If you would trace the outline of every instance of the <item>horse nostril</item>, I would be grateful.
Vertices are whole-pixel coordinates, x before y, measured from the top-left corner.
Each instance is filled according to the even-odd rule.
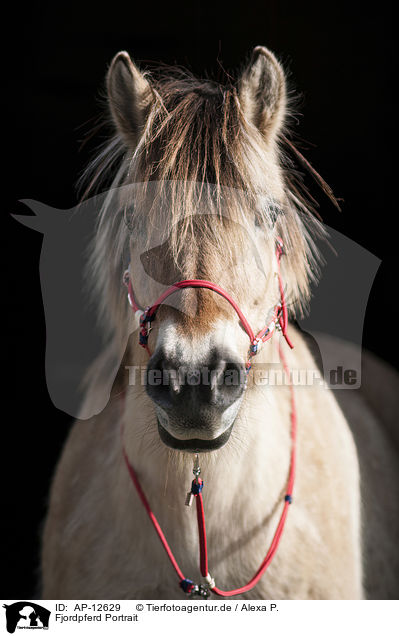
[[[161,350],[152,356],[147,366],[147,372],[146,389],[147,393],[156,404],[166,409],[172,407],[181,392],[181,384],[179,380],[178,370],[164,354]]]
[[[217,366],[213,375],[211,383],[211,404],[222,408],[226,408],[241,397],[246,385],[246,376],[244,363],[239,362],[235,362],[221,361]]]
[[[221,356],[218,351],[213,351],[208,363],[197,367],[181,364],[175,359],[167,356],[160,350],[150,360],[147,367],[147,393],[157,405],[167,410],[176,409],[193,412],[202,407],[211,407],[223,411],[241,397],[246,385],[245,365],[241,362],[232,360],[233,355],[229,356],[224,352]]]

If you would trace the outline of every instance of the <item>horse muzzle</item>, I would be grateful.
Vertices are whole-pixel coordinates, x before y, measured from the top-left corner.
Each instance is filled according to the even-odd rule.
[[[231,355],[213,350],[208,363],[197,367],[180,365],[176,357],[169,357],[162,351],[156,352],[150,360],[147,369],[147,393],[154,403],[158,421],[158,428],[161,440],[167,445],[175,449],[189,451],[211,451],[221,447],[228,441],[237,415],[246,386],[247,376],[245,366],[241,361],[234,360]]]

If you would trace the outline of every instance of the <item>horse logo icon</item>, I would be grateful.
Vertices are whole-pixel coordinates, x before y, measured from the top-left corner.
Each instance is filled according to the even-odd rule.
[[[8,633],[14,633],[17,628],[22,629],[48,629],[49,621],[51,612],[47,609],[35,603],[24,601],[20,601],[9,605],[5,604],[3,606],[6,611],[6,625]]]

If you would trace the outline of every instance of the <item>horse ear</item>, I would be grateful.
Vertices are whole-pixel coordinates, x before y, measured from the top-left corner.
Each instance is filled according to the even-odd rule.
[[[286,91],[284,71],[272,52],[261,46],[257,46],[254,50],[249,64],[241,76],[238,89],[241,106],[246,119],[258,128],[266,140],[273,139],[283,124],[286,106]]]
[[[108,101],[111,115],[117,129],[126,145],[133,148],[138,144],[152,101],[152,91],[149,83],[132,61],[128,53],[122,51],[117,54],[112,61],[107,76],[107,85]]]

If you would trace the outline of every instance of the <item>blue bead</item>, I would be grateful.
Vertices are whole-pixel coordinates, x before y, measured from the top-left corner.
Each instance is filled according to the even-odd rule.
[[[293,500],[292,495],[288,494],[285,497],[285,501],[286,501],[290,504],[291,504]]]
[[[183,590],[186,594],[187,593],[191,592],[194,587],[195,587],[194,582],[187,578],[180,581],[180,586]]]
[[[192,486],[191,490],[192,494],[197,495],[201,492],[203,488],[204,482],[198,483],[194,480],[192,482]]]

